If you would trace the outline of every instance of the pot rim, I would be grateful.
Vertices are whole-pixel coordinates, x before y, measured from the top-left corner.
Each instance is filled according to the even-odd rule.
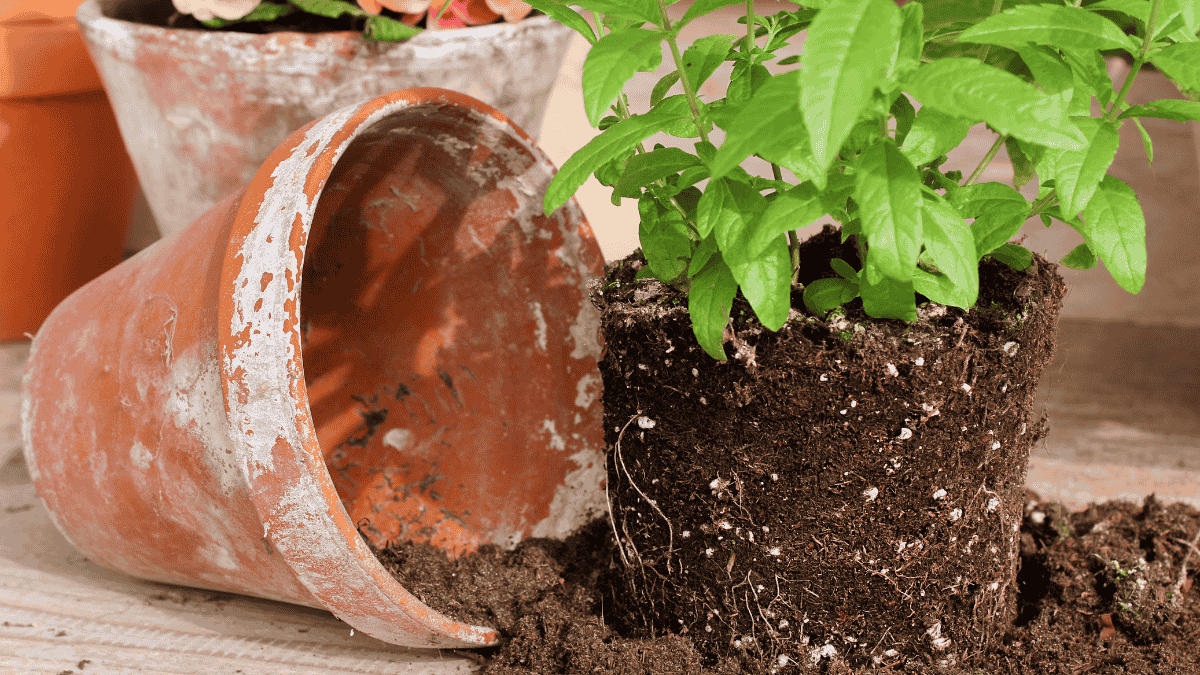
[[[452,29],[426,30],[411,38],[396,42],[367,41],[359,31],[335,31],[316,33],[284,31],[263,34],[234,31],[172,28],[114,18],[103,14],[99,0],[85,0],[77,9],[75,17],[83,31],[102,43],[118,45],[134,40],[162,39],[195,44],[216,40],[234,48],[255,48],[268,53],[280,51],[285,43],[290,51],[323,52],[333,51],[353,53],[365,50],[373,50],[380,55],[398,52],[411,52],[424,58],[437,58],[445,53],[466,49],[478,49],[479,43],[508,42],[521,39],[524,33],[549,31],[569,33],[573,31],[547,15],[530,16],[515,22],[501,21],[484,25]],[[121,53],[132,62],[132,49],[121,49]]]
[[[272,153],[246,188],[231,229],[221,273],[221,297],[217,320],[222,385],[227,418],[236,438],[245,439],[243,472],[267,537],[316,600],[348,623],[373,636],[399,644],[445,647],[481,647],[495,644],[500,638],[494,629],[456,622],[423,604],[388,573],[361,539],[334,486],[318,442],[305,383],[299,321],[300,276],[313,217],[327,179],[349,144],[377,121],[411,107],[450,106],[468,109],[479,124],[518,138],[539,157],[535,142],[494,108],[465,95],[437,88],[417,88],[395,92],[336,112],[302,127]],[[276,465],[301,478],[286,485],[276,478]]]

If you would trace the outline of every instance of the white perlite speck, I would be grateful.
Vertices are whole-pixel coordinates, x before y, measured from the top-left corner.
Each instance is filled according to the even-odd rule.
[[[643,429],[651,429],[656,426],[656,422],[653,420],[645,416],[639,416],[637,420],[638,426]]]
[[[913,433],[911,429],[907,428],[901,428],[898,436],[899,440],[906,440],[912,437]]]
[[[1006,343],[1002,346],[1002,350],[1005,355],[1010,357],[1015,355],[1019,347],[1018,343],[1014,341],[1011,341]]]
[[[949,516],[950,522],[956,522],[961,518],[962,514],[962,508],[955,508],[950,512]]]
[[[993,497],[988,500],[987,505],[987,511],[990,513],[995,511],[1000,506],[1001,500],[997,497]]]
[[[895,365],[891,363],[887,363],[886,367],[889,374],[894,377],[898,377],[899,373]]]
[[[874,501],[877,497],[879,493],[879,489],[876,487],[870,487],[865,490],[862,493],[868,503],[869,502]]]
[[[933,500],[944,500],[947,496],[947,491],[940,488],[934,492],[932,496]]]

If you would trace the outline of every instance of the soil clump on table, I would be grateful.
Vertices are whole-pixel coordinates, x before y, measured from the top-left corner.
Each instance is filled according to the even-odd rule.
[[[1183,504],[1164,505],[1150,495],[1140,507],[1127,502],[1109,502],[1071,513],[1030,493],[1021,530],[1021,561],[1018,576],[1018,616],[1003,632],[999,646],[946,669],[918,659],[887,661],[855,669],[839,658],[812,660],[808,653],[794,655],[785,665],[746,658],[706,664],[687,635],[639,635],[632,627],[615,625],[605,610],[621,585],[618,573],[620,562],[607,518],[594,521],[564,541],[531,538],[509,552],[490,546],[455,560],[427,544],[400,544],[376,552],[381,561],[405,588],[434,608],[458,620],[496,627],[504,638],[501,646],[476,652],[484,675],[569,674],[661,674],[756,675],[795,672],[848,673],[886,672],[1027,675],[1095,674],[1200,675],[1200,554],[1194,547],[1200,528],[1200,512]]]

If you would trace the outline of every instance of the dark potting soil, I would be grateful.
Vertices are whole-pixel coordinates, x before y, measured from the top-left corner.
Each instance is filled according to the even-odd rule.
[[[651,633],[686,630],[707,660],[739,658],[769,665],[815,652],[858,666],[921,655],[949,667],[996,645],[999,626],[1016,615],[1016,573],[1028,451],[1045,427],[1032,413],[1037,380],[1052,355],[1054,326],[1065,288],[1053,265],[1039,258],[1024,272],[985,258],[980,267],[980,297],[971,312],[921,302],[916,323],[868,318],[857,299],[824,319],[803,313],[799,285],[793,291],[793,314],[779,332],[764,329],[741,297],[734,300],[723,361],[715,361],[696,345],[684,297],[656,280],[634,280],[641,261],[635,256],[612,268],[593,299],[600,306],[606,351],[600,363],[613,528],[623,545],[624,587],[611,610],[617,624]],[[856,251],[832,226],[801,244],[801,284],[834,274],[829,261],[838,256],[858,268]]]
[[[747,661],[705,665],[689,636],[669,634],[653,638],[617,630],[604,610],[621,584],[615,573],[620,563],[608,520],[593,521],[565,541],[529,539],[508,553],[491,546],[453,561],[429,545],[397,544],[376,553],[403,586],[429,605],[461,621],[497,627],[504,639],[500,647],[477,651],[481,675],[605,675],[662,674],[753,675],[794,672],[852,673],[886,672],[1019,675],[1200,675],[1200,552],[1190,548],[1200,531],[1200,512],[1182,504],[1164,506],[1151,495],[1140,508],[1128,502],[1109,502],[1070,514],[1055,503],[1043,503],[1030,493],[1020,534],[1021,562],[1018,577],[1018,616],[1003,628],[1000,645],[948,670],[917,660],[890,659],[855,670],[839,659],[814,662],[804,653],[784,667]]]
[[[528,541],[509,553],[491,547],[453,562],[427,546],[399,545],[378,553],[401,583],[433,607],[460,620],[497,627],[505,641],[482,655],[484,673],[664,673],[891,672],[1032,673],[1134,672],[1195,673],[1199,605],[1184,555],[1200,524],[1200,514],[1179,507],[1107,505],[1074,516],[1030,500],[1023,488],[1028,448],[1047,428],[1029,415],[1037,378],[1053,348],[1053,325],[1064,288],[1052,265],[1039,258],[1027,273],[984,261],[979,304],[971,313],[928,305],[917,324],[868,321],[857,301],[825,320],[799,313],[776,335],[756,327],[745,301],[736,299],[726,361],[717,364],[697,351],[678,295],[658,282],[632,280],[640,261],[635,256],[614,267],[596,293],[605,315],[605,417],[612,516],[593,523],[565,542]],[[832,274],[830,257],[856,261],[856,253],[828,229],[803,246],[801,283]],[[775,386],[790,377],[810,384]]]

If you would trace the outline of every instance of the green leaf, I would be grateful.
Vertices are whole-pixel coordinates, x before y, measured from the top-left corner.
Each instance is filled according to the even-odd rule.
[[[1005,244],[988,254],[993,258],[1018,271],[1023,271],[1031,265],[1033,260],[1033,254],[1027,249],[1022,246],[1015,244]]]
[[[369,17],[364,28],[364,39],[371,41],[381,41],[392,42],[407,39],[421,33],[423,29],[405,24],[401,21],[379,15]]]
[[[919,2],[911,2],[901,8],[901,25],[897,58],[892,76],[896,77],[919,66],[921,54],[924,44],[923,21],[923,5]]]
[[[613,198],[634,197],[639,195],[643,187],[688,168],[699,165],[700,161],[696,156],[674,147],[662,147],[645,154],[636,154],[627,161],[623,172],[613,189]]]
[[[903,142],[902,151],[914,165],[918,166],[930,162],[956,147],[965,139],[971,126],[969,122],[953,115],[944,113],[935,108],[926,106],[917,112],[914,120]]]
[[[680,214],[674,209],[661,210],[653,197],[645,196],[638,203],[640,216],[639,237],[643,253],[648,263],[654,268],[658,278],[666,283],[672,283],[683,276],[687,270],[692,251],[686,224]]]
[[[816,280],[806,286],[803,293],[803,302],[809,311],[823,318],[829,311],[854,299],[859,296],[859,284],[839,278],[825,278]]]
[[[757,255],[743,258],[732,254],[726,257],[734,277],[759,320],[769,330],[776,331],[787,321],[791,305],[790,294],[792,270],[790,257],[786,241],[781,237],[776,237],[768,243],[766,249]]]
[[[1132,106],[1121,114],[1117,119],[1124,119],[1134,117],[1147,117],[1181,121],[1200,121],[1200,102],[1182,100],[1168,99],[1149,102],[1144,105],[1136,105]]]
[[[1148,162],[1148,166],[1152,165],[1153,157],[1153,147],[1151,138],[1147,131],[1139,119],[1135,117],[1133,121],[1139,132],[1143,143],[1144,149],[1147,155]]]
[[[727,98],[731,103],[744,104],[750,100],[754,93],[771,78],[770,72],[760,63],[755,63],[752,68],[747,61],[739,60],[734,66],[727,90]]]
[[[286,4],[278,4],[262,1],[247,14],[237,19],[228,20],[217,17],[201,21],[204,25],[213,28],[222,28],[228,25],[245,22],[270,21],[288,15],[296,11],[296,7]]]
[[[1090,248],[1100,259],[1118,284],[1131,293],[1138,293],[1144,284],[1147,259],[1145,241],[1145,219],[1135,193],[1128,185],[1114,177],[1106,175],[1092,199],[1084,210],[1082,227],[1078,228]]]
[[[1069,65],[1061,58],[1056,50],[1049,47],[1038,45],[1017,45],[1012,47],[1018,54],[1034,76],[1035,80],[1047,94],[1073,91],[1075,85],[1074,74]]]
[[[831,268],[840,276],[849,281],[858,282],[858,271],[856,270],[845,261],[839,258],[835,258],[830,261]]]
[[[817,16],[808,30],[802,60],[801,79],[802,87],[801,106],[817,166],[823,171],[830,166],[856,121],[860,111],[868,104],[876,87],[884,82],[898,48],[901,19],[899,10],[891,0],[832,0]]]
[[[876,318],[892,318],[911,322],[917,320],[913,281],[905,281],[898,281],[883,275],[882,270],[875,269],[875,264],[872,259],[876,249],[869,247],[863,273],[859,275],[859,292],[863,300],[864,309],[869,316]]]
[[[728,320],[737,285],[732,273],[718,252],[709,261],[695,278],[690,288],[688,299],[689,313],[692,319],[693,331],[699,344],[709,355],[718,360],[726,360],[723,341],[724,330]]]
[[[985,121],[1000,132],[1042,145],[1073,149],[1082,147],[1086,140],[1066,115],[1065,103],[1038,90],[1015,75],[970,58],[948,58],[925,64],[902,80],[905,89],[924,104],[951,115]]]
[[[916,111],[908,97],[901,93],[892,104],[890,114],[895,117],[896,121],[895,137],[897,144],[903,146],[915,122]]]
[[[970,229],[977,260],[990,253],[1015,236],[1029,216],[1031,206],[1020,193],[1008,186],[997,182],[976,183],[960,189],[950,196],[950,202],[956,207],[963,218],[976,218]]]
[[[725,60],[731,49],[735,38],[730,35],[710,35],[698,39],[683,53],[682,57],[684,68],[693,92],[698,92],[701,86],[716,70]]]
[[[704,238],[700,245],[692,255],[688,268],[688,276],[693,277],[697,276],[714,254],[719,255],[718,246],[714,235],[710,233],[708,237]]]
[[[1097,50],[1081,50],[1062,47],[1060,50],[1064,59],[1077,77],[1077,85],[1081,83],[1105,106],[1110,104],[1114,96],[1113,83],[1107,69],[1107,65],[1103,56]]]
[[[862,154],[856,178],[855,200],[858,204],[863,234],[867,237],[872,258],[878,270],[890,278],[900,281],[910,280],[920,249],[922,226],[920,214],[922,204],[920,175],[915,167],[895,146],[891,139],[885,139],[869,148]]]
[[[1088,140],[1088,145],[1080,150],[1064,150],[1053,148],[1048,149],[1047,155],[1054,168],[1052,176],[1055,180],[1061,212],[1069,218],[1083,210],[1115,158],[1119,143],[1119,132],[1112,123],[1093,118],[1073,118],[1074,122]]]
[[[949,304],[966,309],[974,305],[979,292],[978,259],[973,230],[966,225],[962,216],[949,204],[933,193],[926,193],[923,205],[922,232],[925,255],[952,284],[959,291],[954,302],[934,299],[943,304]],[[914,285],[917,291],[924,294],[914,277]]]
[[[807,133],[800,114],[799,100],[800,92],[800,71],[795,70],[770,78],[741,110],[726,129],[726,139],[709,165],[714,178],[722,177],[749,156],[774,148],[794,148],[799,140],[807,140]]]
[[[590,122],[595,127],[608,108],[614,102],[624,86],[637,71],[653,72],[662,62],[661,42],[663,37],[662,32],[635,28],[626,28],[611,32],[600,39],[590,50],[583,65],[582,84],[586,111]]]
[[[660,79],[651,92],[650,102],[651,106],[657,105],[664,99],[671,88],[681,79],[678,70],[672,70]]]
[[[1136,53],[1138,47],[1116,24],[1102,16],[1078,7],[1070,7],[1051,4],[1018,6],[987,18],[958,36],[958,40],[962,42],[1008,46],[1020,46],[1027,43],[1092,50],[1123,49]]]
[[[1008,137],[1005,141],[1005,146],[1014,169],[1014,184],[1018,189],[1029,183],[1035,176],[1035,169],[1034,164],[1021,148],[1016,138]]]
[[[295,6],[308,13],[330,18],[337,18],[345,14],[349,14],[353,16],[368,16],[367,12],[354,3],[343,0],[288,0]]]
[[[685,101],[672,97],[645,114],[635,116],[617,123],[594,138],[567,160],[549,184],[543,202],[545,213],[550,213],[564,204],[578,189],[592,173],[609,162],[632,151],[635,146],[674,120],[691,118]]]
[[[678,30],[695,19],[709,14],[715,10],[730,5],[739,4],[744,0],[694,0],[685,12],[681,19],[673,24],[675,29]]]
[[[555,0],[528,0],[529,4],[538,10],[548,15],[555,20],[583,35],[591,45],[596,44],[598,38],[592,25],[587,20],[571,7]]]
[[[744,183],[723,178],[710,180],[699,203],[697,213],[697,227],[700,237],[706,237],[710,231],[715,233],[718,245],[730,264],[734,264],[733,258],[747,257],[746,248],[751,232],[750,227],[753,219],[766,210],[768,203],[759,193]]]
[[[804,183],[777,195],[754,225],[754,232],[747,245],[746,254],[753,256],[764,250],[770,242],[782,238],[783,234],[807,226],[828,212],[819,192],[811,183]]]
[[[1098,263],[1098,259],[1085,241],[1075,248],[1060,260],[1060,264],[1069,268],[1081,271],[1092,269]]]
[[[1102,0],[1101,2],[1093,3],[1083,8],[1090,11],[1097,11],[1101,10],[1112,11],[1120,13],[1140,21],[1143,28],[1148,19],[1150,7],[1151,3],[1144,0]]]
[[[947,275],[940,273],[931,273],[919,268],[914,271],[912,283],[914,290],[935,303],[967,309],[975,303],[978,295],[971,295],[969,291],[955,284]]]
[[[661,27],[661,16],[658,9],[656,0],[570,0],[571,4],[580,6],[587,10],[596,12],[603,15],[607,18],[616,18],[639,23],[647,22]]]

